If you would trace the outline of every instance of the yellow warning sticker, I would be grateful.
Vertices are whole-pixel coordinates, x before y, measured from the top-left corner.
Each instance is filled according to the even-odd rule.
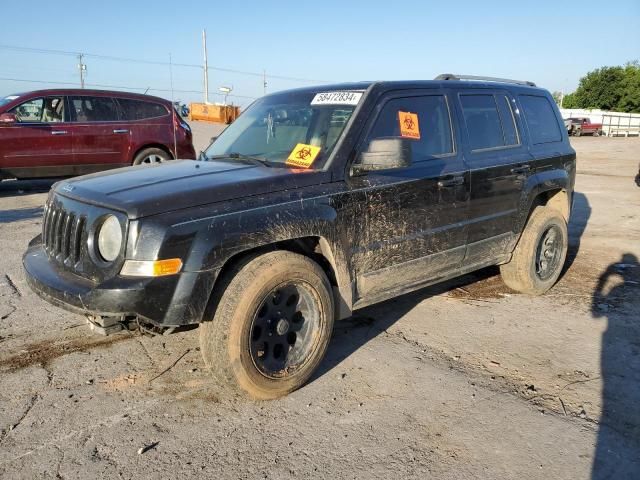
[[[299,143],[292,151],[286,161],[286,165],[299,168],[309,168],[320,152],[321,148],[316,146]]]
[[[399,111],[398,113],[401,137],[415,139],[420,139],[420,131],[419,126],[418,115],[414,113]]]

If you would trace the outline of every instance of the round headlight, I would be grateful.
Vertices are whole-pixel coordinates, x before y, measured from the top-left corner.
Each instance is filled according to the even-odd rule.
[[[118,220],[114,215],[109,215],[99,228],[98,239],[98,252],[104,261],[110,262],[116,259],[120,252],[122,244],[122,230]]]

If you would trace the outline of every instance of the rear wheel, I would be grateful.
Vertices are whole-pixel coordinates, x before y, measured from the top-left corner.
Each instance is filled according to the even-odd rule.
[[[334,318],[333,300],[329,282],[321,267],[308,258],[288,251],[278,251],[247,259],[228,273],[225,290],[218,302],[214,319],[201,325],[200,340],[202,354],[220,388],[229,392],[244,394],[257,399],[273,399],[287,394],[299,388],[308,380],[323,358],[331,336]]]
[[[505,284],[514,290],[533,295],[541,295],[550,289],[556,282],[561,272],[565,262],[568,248],[568,234],[566,221],[560,212],[548,207],[540,206],[534,209],[517,244],[510,262],[500,266],[501,275]]]
[[[155,164],[162,163],[171,159],[170,155],[162,149],[156,148],[146,148],[139,152],[136,156],[133,161],[133,165],[150,164]]]

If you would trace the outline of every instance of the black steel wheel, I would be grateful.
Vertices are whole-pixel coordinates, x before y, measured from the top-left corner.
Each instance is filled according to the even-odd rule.
[[[560,229],[557,225],[552,225],[544,232],[540,238],[538,246],[536,250],[536,255],[535,262],[536,274],[540,280],[545,281],[555,274],[559,266],[563,251],[563,235]]]
[[[313,350],[317,347],[317,338],[314,334],[320,328],[319,299],[313,289],[301,282],[288,282],[277,287],[267,294],[254,316],[251,328],[250,349],[253,362],[257,369],[264,375],[270,378],[280,378],[293,373],[302,367],[307,360],[312,357]]]
[[[212,304],[217,305],[213,319],[201,325],[200,345],[204,359],[220,389],[228,392],[244,394],[257,399],[271,399],[285,395],[301,387],[311,376],[323,358],[328,345],[333,327],[334,313],[332,290],[326,275],[319,265],[307,257],[287,251],[276,251],[245,259],[233,267],[222,280],[222,286],[212,298]]]
[[[566,220],[560,212],[547,206],[537,206],[532,212],[516,246],[510,261],[500,266],[501,275],[505,284],[514,290],[533,295],[541,295],[550,289],[558,279],[564,265],[568,248],[568,233]]]

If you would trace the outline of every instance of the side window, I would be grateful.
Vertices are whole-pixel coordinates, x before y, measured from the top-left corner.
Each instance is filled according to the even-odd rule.
[[[366,144],[373,139],[388,137],[402,137],[411,138],[413,162],[435,156],[453,153],[453,143],[449,110],[445,97],[441,95],[430,95],[428,96],[399,98],[390,100],[385,104],[367,138]]]
[[[508,146],[519,145],[520,141],[510,98],[505,95],[496,95],[496,98],[502,123],[505,145]]]
[[[73,116],[76,122],[90,122],[113,121],[118,120],[118,115],[117,108],[113,99],[106,97],[73,96],[69,98]]]
[[[16,115],[18,122],[25,123],[30,123],[39,122],[47,123],[64,122],[64,97],[46,97],[44,98],[32,99],[12,109],[11,112]]]
[[[168,111],[164,106],[158,103],[139,100],[127,99],[119,98],[118,101],[123,112],[123,117],[127,120],[141,120],[161,117],[167,115]]]
[[[499,147],[502,147],[506,145],[496,101],[492,94],[475,94],[471,95],[461,95],[460,98],[471,149],[476,150]]]
[[[529,129],[531,138],[533,144],[538,144],[561,141],[562,136],[555,113],[550,103],[547,98],[543,96],[527,95],[520,95],[519,98],[522,105]]]

